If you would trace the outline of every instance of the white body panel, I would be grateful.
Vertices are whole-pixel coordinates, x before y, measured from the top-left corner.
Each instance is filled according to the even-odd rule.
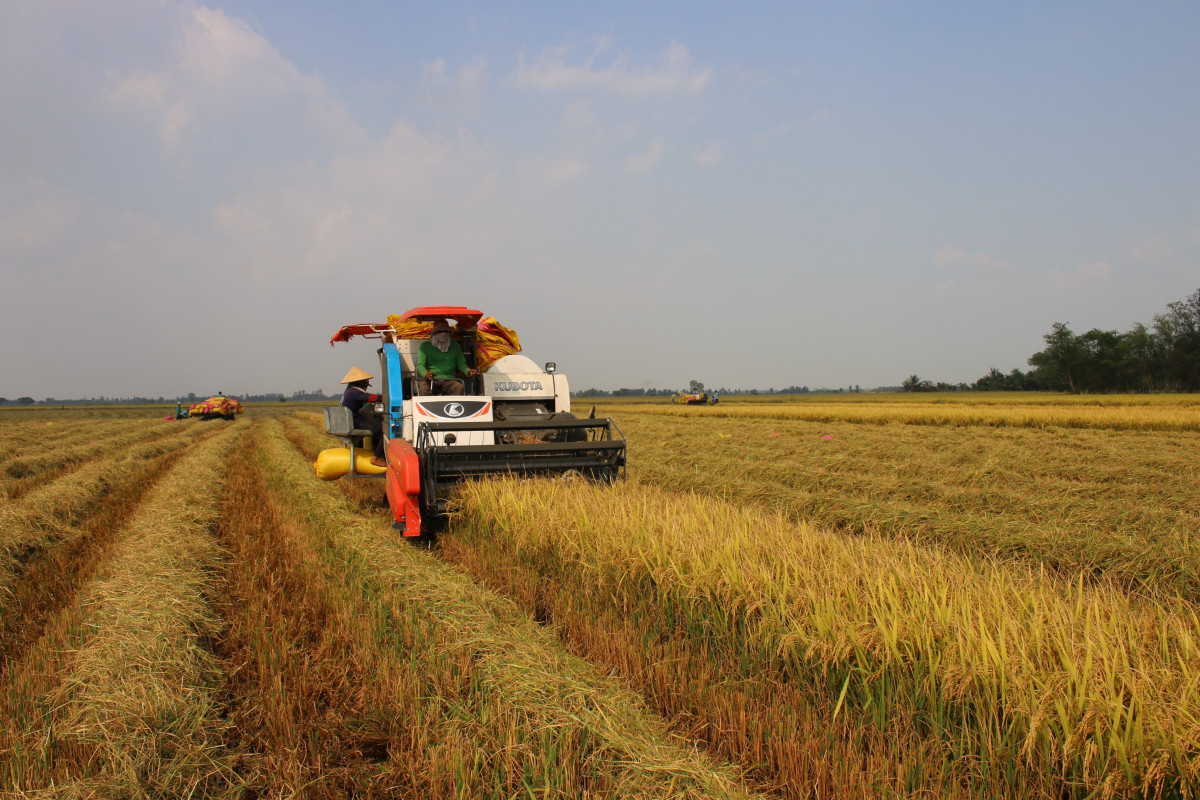
[[[488,422],[493,421],[493,405],[491,398],[480,396],[424,396],[413,399],[406,399],[403,404],[404,438],[414,444],[417,430],[421,422],[454,422],[469,421]],[[494,445],[494,432],[489,431],[455,432],[455,445]],[[445,445],[443,433],[434,433],[435,445]]]
[[[554,376],[545,372],[527,357],[518,354],[506,356],[496,361],[483,376],[483,392],[498,401],[551,400],[555,398],[555,385]]]

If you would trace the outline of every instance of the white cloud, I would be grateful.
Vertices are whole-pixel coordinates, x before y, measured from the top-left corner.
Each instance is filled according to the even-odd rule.
[[[641,175],[649,173],[659,162],[665,151],[665,141],[660,137],[654,140],[645,151],[629,158],[624,165],[623,172],[628,175]]]
[[[833,113],[829,108],[823,107],[814,111],[798,125],[786,123],[772,129],[754,134],[753,141],[756,145],[772,139],[784,137],[796,130],[805,131],[829,122],[833,117]]]
[[[535,184],[541,191],[550,191],[584,180],[591,172],[591,166],[586,160],[566,156],[545,161],[537,160],[534,168]]]
[[[640,66],[631,64],[628,55],[621,53],[601,64],[601,57],[608,49],[608,38],[598,38],[591,53],[576,63],[569,63],[573,54],[570,47],[560,46],[548,48],[528,62],[524,53],[519,54],[516,75],[517,85],[544,91],[599,91],[634,97],[679,94],[696,94],[703,90],[712,78],[713,68],[698,68],[694,66],[687,47],[673,41],[655,66]]]
[[[430,62],[423,62],[420,83],[420,90],[427,100],[444,98],[450,95],[461,99],[479,95],[485,87],[487,78],[486,63],[482,57],[476,56],[459,68],[456,74],[450,74],[445,59],[440,58]]]
[[[1011,266],[1011,263],[994,257],[981,251],[969,254],[965,249],[956,248],[949,245],[943,245],[933,256],[933,264],[937,267],[947,269],[970,268],[989,271],[1000,270]]]
[[[572,132],[583,132],[594,128],[597,122],[595,112],[591,104],[585,101],[576,101],[569,104],[560,119],[560,124],[563,129]]]
[[[1087,284],[1107,281],[1111,277],[1114,267],[1105,261],[1097,261],[1090,264],[1081,265],[1071,272],[1057,268],[1050,270],[1049,277],[1052,285],[1060,289],[1074,289]]]
[[[152,69],[111,70],[107,98],[116,110],[137,112],[158,128],[159,147],[166,157],[185,158],[187,151],[196,147],[210,151],[215,144],[245,141],[245,131],[288,127],[335,142],[360,141],[363,134],[347,115],[343,106],[332,98],[320,78],[303,74],[245,21],[228,17],[220,9],[181,6],[170,57]]]
[[[773,129],[756,134],[753,139],[754,144],[758,144],[767,140],[784,136],[792,130],[792,125],[785,124]]]
[[[1200,254],[1200,226],[1182,229],[1145,233],[1127,236],[1123,241],[1123,248],[1127,256],[1133,261],[1140,264],[1177,264],[1183,262],[1195,263]]]
[[[813,112],[805,121],[804,127],[809,128],[817,126],[827,122],[833,117],[833,112],[825,106]]]
[[[703,166],[711,166],[721,163],[723,157],[722,148],[722,143],[719,141],[713,141],[703,148],[697,148],[694,154],[696,161]]]

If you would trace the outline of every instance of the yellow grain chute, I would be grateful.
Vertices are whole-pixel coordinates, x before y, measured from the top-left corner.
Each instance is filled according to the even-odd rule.
[[[320,451],[314,464],[318,478],[327,481],[338,479],[351,473],[351,448],[337,447]],[[354,471],[359,474],[366,475],[377,475],[382,474],[386,471],[386,467],[377,466],[371,463],[371,451],[355,450]]]

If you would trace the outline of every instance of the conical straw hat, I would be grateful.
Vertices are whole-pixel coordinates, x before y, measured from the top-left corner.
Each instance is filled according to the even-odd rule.
[[[345,384],[355,382],[366,379],[368,380],[374,377],[356,366],[350,369],[340,383]]]

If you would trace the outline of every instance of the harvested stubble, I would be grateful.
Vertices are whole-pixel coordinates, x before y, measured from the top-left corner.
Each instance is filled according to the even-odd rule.
[[[207,599],[222,557],[210,530],[216,517],[224,476],[224,462],[238,432],[228,428],[191,449],[151,491],[115,546],[100,575],[84,591],[78,603],[62,612],[43,638],[8,675],[4,725],[0,732],[0,783],[32,796],[75,797],[142,797],[229,796],[235,777],[219,746],[224,725],[213,693],[220,677],[202,639],[213,634],[218,624]]]
[[[399,540],[384,514],[363,515],[335,486],[314,481],[310,462],[287,441],[277,423],[268,422],[258,462],[275,510],[304,540],[298,546],[311,572],[320,574],[333,625],[359,664],[355,674],[370,676],[370,683],[357,688],[389,722],[369,721],[388,756],[372,779],[376,791],[415,797],[630,797],[713,798],[749,796],[735,779],[668,735],[661,721],[646,712],[638,699],[563,650],[560,644],[506,600],[475,586],[461,573]]]
[[[664,400],[603,404],[606,411],[677,417],[701,417],[709,419],[760,419],[914,425],[1061,428],[1200,432],[1200,395],[1112,395],[1103,397],[1008,393],[960,393],[936,395],[920,394],[910,395],[851,395],[775,396],[763,398],[735,397],[723,398],[719,405],[701,407],[669,404]]]
[[[176,435],[138,444],[97,459],[32,491],[0,508],[0,612],[5,614],[13,583],[31,554],[79,532],[81,519],[105,497],[130,481],[144,479],[147,465],[152,465],[161,456],[178,451],[206,435],[203,431],[180,430]]]
[[[715,496],[779,511],[822,527],[902,538],[949,546],[959,551],[1036,562],[1070,577],[1102,575],[1142,591],[1177,593],[1200,602],[1200,486],[1193,477],[1200,471],[1200,433],[1175,432],[1003,429],[724,419],[668,418],[626,410],[619,422],[630,442],[630,476],[642,482]]]
[[[688,731],[745,765],[756,764],[791,797],[834,797],[880,792],[986,797],[1197,797],[1200,778],[1200,620],[1189,602],[1130,598],[1112,586],[1075,584],[1012,565],[994,564],[893,540],[833,534],[723,502],[630,484],[607,490],[577,483],[508,481],[470,483],[462,489],[461,508],[441,552],[554,624],[576,650],[617,670]]]
[[[142,498],[185,450],[184,446],[174,446],[158,454],[158,448],[148,448],[143,457],[123,461],[116,473],[108,476],[100,496],[69,520],[42,519],[48,526],[39,533],[34,530],[17,553],[16,559],[0,569],[2,592],[0,599],[0,681],[8,670],[41,635],[50,618],[74,602],[79,592],[107,557],[110,545],[134,513]],[[7,515],[0,509],[0,519]]]
[[[162,421],[148,424],[134,424],[127,420],[117,420],[120,427],[83,440],[72,438],[45,449],[34,449],[9,462],[0,481],[0,491],[5,499],[14,498],[71,467],[148,441],[180,436],[194,436],[201,431],[172,425]]]
[[[72,442],[85,442],[130,429],[129,420],[117,419],[94,420],[82,423],[72,421],[48,426],[43,421],[5,421],[0,417],[0,469],[6,470],[10,461],[32,452],[38,452]]]

